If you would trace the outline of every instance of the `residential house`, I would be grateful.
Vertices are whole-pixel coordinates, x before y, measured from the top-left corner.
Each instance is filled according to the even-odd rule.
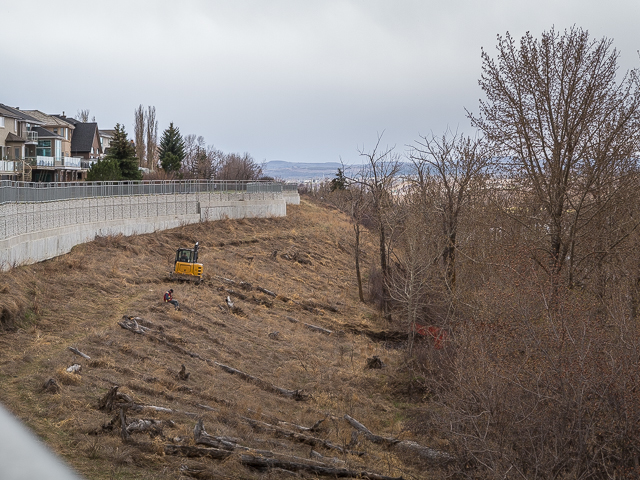
[[[0,179],[31,181],[31,168],[26,159],[35,157],[38,140],[36,129],[42,125],[41,121],[15,108],[0,103]]]
[[[110,147],[110,144],[113,139],[115,134],[115,130],[99,130],[100,141],[102,148],[103,156],[107,154]]]
[[[38,142],[35,155],[29,160],[32,167],[32,181],[43,182],[58,182],[85,180],[89,165],[83,163],[82,158],[72,155],[72,139],[75,128],[73,124],[53,115],[48,115],[38,110],[22,110],[26,113],[42,122],[42,127],[37,128]]]
[[[72,155],[80,157],[93,163],[103,157],[103,152],[97,123],[93,122],[84,123],[72,118],[65,117],[64,115],[55,115],[59,118],[70,123],[75,127],[71,141],[71,151]]]
[[[33,117],[42,122],[42,127],[53,133],[62,137],[61,142],[61,157],[71,157],[71,139],[75,126],[69,122],[55,116],[46,114],[38,110],[20,110],[23,112]]]

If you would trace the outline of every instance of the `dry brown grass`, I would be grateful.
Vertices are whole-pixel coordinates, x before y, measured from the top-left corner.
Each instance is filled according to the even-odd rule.
[[[286,316],[338,332],[346,323],[376,326],[379,316],[375,310],[358,302],[351,253],[351,228],[345,217],[334,210],[304,200],[301,206],[288,206],[287,218],[230,220],[199,224],[137,237],[102,237],[73,249],[72,253],[40,264],[17,268],[0,276],[0,320],[4,329],[0,336],[0,400],[88,479],[174,479],[180,477],[180,465],[205,466],[212,478],[279,478],[278,472],[261,472],[242,467],[237,454],[222,462],[162,455],[162,445],[182,436],[192,445],[195,417],[181,413],[130,413],[130,417],[174,420],[174,428],[165,428],[163,438],[134,433],[134,444],[124,444],[117,433],[97,433],[113,416],[97,409],[98,400],[115,384],[137,402],[195,414],[204,421],[208,434],[234,437],[248,447],[308,458],[311,447],[253,429],[240,418],[244,416],[271,422],[281,420],[307,426],[330,414],[318,436],[344,446],[351,441],[352,428],[341,418],[348,413],[381,435],[406,437],[428,445],[436,439],[406,433],[403,422],[405,411],[393,386],[395,372],[400,369],[401,354],[363,336],[320,334],[286,320]],[[362,439],[355,449],[368,452],[368,457],[341,456],[345,466],[404,478],[439,478],[439,472],[430,474],[423,468]],[[167,274],[176,248],[191,246],[199,240],[206,281],[198,286],[190,283],[168,284]],[[223,363],[286,389],[302,389],[313,397],[300,403],[277,395],[227,373],[202,359]],[[156,337],[136,335],[116,324],[124,315],[139,316],[152,324]],[[171,286],[183,309],[177,312],[162,302],[162,293]],[[378,354],[387,366],[381,370],[365,370],[366,358]],[[56,378],[62,389],[59,394],[44,393],[41,388],[48,378]],[[244,290],[221,279],[249,282],[255,289]],[[64,370],[75,362],[83,365],[81,374],[70,374]],[[228,294],[240,310],[232,314],[224,304]],[[67,349],[71,345],[91,356],[91,360],[82,359]],[[258,285],[278,294],[277,299],[255,290]],[[182,363],[191,375],[186,381],[178,377]],[[316,448],[330,458],[337,453]],[[229,289],[246,296],[245,300],[225,290]],[[197,353],[201,359],[185,355],[185,351]],[[375,249],[367,243],[365,250],[374,255]]]

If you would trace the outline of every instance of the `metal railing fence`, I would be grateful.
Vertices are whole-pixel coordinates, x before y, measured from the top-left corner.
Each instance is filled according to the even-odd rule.
[[[202,180],[167,181],[84,182],[59,182],[51,183],[5,181],[0,181],[0,204],[15,202],[46,202],[60,200],[102,197],[131,196],[138,195],[161,195],[190,194],[210,192],[215,193],[278,193],[283,191],[283,184],[279,182],[264,181]]]

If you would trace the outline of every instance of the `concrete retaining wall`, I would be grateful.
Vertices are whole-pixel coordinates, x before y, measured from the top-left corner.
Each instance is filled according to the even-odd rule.
[[[296,191],[283,191],[283,195],[287,204],[292,204],[299,205],[300,203],[300,196],[298,192]]]
[[[33,263],[68,253],[73,246],[93,240],[96,236],[141,234],[178,227],[182,225],[226,218],[275,217],[286,216],[286,201],[281,193],[199,193],[201,194],[150,195],[78,199],[49,202],[0,204],[0,270],[6,270],[16,265]]]

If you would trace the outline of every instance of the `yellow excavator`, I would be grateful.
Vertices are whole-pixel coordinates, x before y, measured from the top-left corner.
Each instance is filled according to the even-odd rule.
[[[197,263],[198,257],[199,242],[196,243],[193,249],[179,248],[176,253],[174,264],[174,269],[170,274],[170,279],[194,281],[198,284],[202,281],[203,275],[203,266],[201,263]]]

